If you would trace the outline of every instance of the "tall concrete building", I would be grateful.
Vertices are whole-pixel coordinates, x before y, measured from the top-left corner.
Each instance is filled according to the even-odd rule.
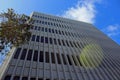
[[[18,47],[19,48],[14,48],[10,51],[0,69],[0,80],[120,80],[120,46],[117,44],[104,34],[93,26],[94,25],[78,21],[72,20],[54,16],[43,14],[44,13],[33,12],[31,16],[34,20],[34,25],[31,29],[32,34],[31,38],[28,43]]]

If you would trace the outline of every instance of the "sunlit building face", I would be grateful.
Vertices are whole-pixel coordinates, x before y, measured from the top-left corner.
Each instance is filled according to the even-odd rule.
[[[31,15],[34,21],[33,27],[31,27],[32,36],[31,37],[28,43],[27,43],[16,48],[13,48],[6,58],[6,59],[3,64],[0,68],[0,80],[120,80],[120,75],[119,77],[120,71],[120,46],[118,45],[109,38],[107,36],[97,29],[91,24],[72,20],[54,16],[36,12],[33,12]]]

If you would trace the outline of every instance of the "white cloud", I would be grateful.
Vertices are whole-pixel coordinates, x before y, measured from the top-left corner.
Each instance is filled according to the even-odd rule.
[[[109,36],[115,36],[120,35],[120,25],[116,24],[112,24],[114,25],[110,25],[102,31],[106,32],[108,35]]]
[[[78,2],[76,6],[70,8],[66,11],[65,12],[63,15],[63,17],[69,18],[72,19],[81,21],[90,23],[94,23],[95,22],[94,18],[95,19],[96,12],[97,12],[95,8],[95,3],[101,1],[99,0],[82,0],[78,1]]]

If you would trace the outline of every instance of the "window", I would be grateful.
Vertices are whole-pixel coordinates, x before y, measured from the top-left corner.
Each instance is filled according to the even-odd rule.
[[[42,24],[44,24],[44,21],[42,21]]]
[[[45,37],[45,43],[48,43],[48,37]]]
[[[50,44],[52,44],[52,38],[49,38]]]
[[[5,76],[4,80],[10,80],[12,78],[10,77],[12,76],[8,75],[6,76]]]
[[[44,38],[45,37],[41,36],[41,43],[44,43]]]
[[[36,41],[37,42],[39,42],[39,38],[41,37],[37,36]]]
[[[73,42],[69,41],[72,47],[73,47],[72,43]]]
[[[38,31],[40,31],[40,27],[38,27]]]
[[[63,63],[66,64],[68,63],[66,62],[64,54],[62,54]]]
[[[75,57],[72,55],[73,60],[76,66],[77,66],[77,63]]]
[[[43,51],[40,51],[39,60],[39,62],[43,62],[44,58]]]
[[[30,80],[36,80],[36,78],[30,78]]]
[[[37,30],[37,26],[35,26],[35,30]]]
[[[33,61],[37,61],[38,59],[38,51],[36,49],[34,52]]]
[[[56,39],[54,37],[54,44],[57,45]]]
[[[62,40],[63,46],[65,46],[64,40]]]
[[[42,27],[42,31],[44,32],[44,27]]]
[[[46,58],[45,56],[46,60],[46,63],[49,63],[49,53],[47,52],[45,52],[46,56],[45,54]]]
[[[59,39],[58,40],[59,45],[61,45],[61,43]]]
[[[21,49],[22,48],[17,48],[17,49],[14,56],[15,59],[18,59]]]
[[[59,34],[61,34],[61,31],[59,29]]]
[[[57,30],[55,30],[56,32],[56,34],[58,34]]]
[[[80,65],[81,67],[82,65],[82,64],[80,60],[80,58],[81,57],[77,56],[78,61]]]
[[[49,32],[51,33],[51,28],[49,28]]]
[[[58,64],[61,64],[61,61],[60,56],[57,52],[57,58]]]
[[[66,41],[68,48],[69,46],[69,44],[67,40]]]
[[[50,25],[50,22],[48,22],[48,25]]]
[[[30,49],[28,52],[27,59],[27,60],[31,60],[32,56],[32,51],[34,51]]]
[[[35,35],[32,35],[32,40],[30,41],[35,41]]]
[[[54,33],[54,29],[52,29],[52,33]]]
[[[52,63],[55,63],[55,57],[54,53],[51,53],[51,57]]]
[[[38,80],[44,80],[42,78],[38,78]]]
[[[64,34],[64,32],[62,31],[63,36]]]
[[[72,65],[72,63],[70,59],[69,55],[67,55],[67,58],[70,65]]]
[[[66,33],[65,31],[66,35],[68,35],[67,32]]]
[[[20,77],[18,76],[14,76],[13,80],[20,80]]]
[[[76,48],[77,46],[75,42],[73,42],[75,46]]]
[[[28,77],[22,77],[22,80],[28,80]]]
[[[27,49],[23,49],[22,54],[20,58],[20,59],[24,60],[26,55]]]
[[[45,28],[45,32],[47,32],[47,28]]]

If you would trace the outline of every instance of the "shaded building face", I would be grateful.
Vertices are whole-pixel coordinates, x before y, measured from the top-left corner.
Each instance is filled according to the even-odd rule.
[[[32,36],[31,37],[28,43],[18,47],[16,49],[12,50],[7,57],[3,65],[2,66],[0,71],[2,72],[0,76],[1,80],[119,80],[120,78],[119,74],[120,72],[119,66],[120,62],[119,60],[120,58],[120,46],[118,45],[92,25],[87,23],[71,20],[59,17],[44,14],[35,12],[30,16],[33,18],[34,22],[33,27],[31,27]]]

